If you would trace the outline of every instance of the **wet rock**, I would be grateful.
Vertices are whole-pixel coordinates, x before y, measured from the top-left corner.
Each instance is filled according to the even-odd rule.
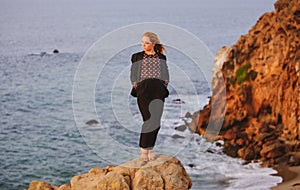
[[[85,123],[88,125],[94,125],[100,123],[96,120],[90,120]]]
[[[300,165],[300,150],[299,152],[295,152],[291,153],[288,163],[293,166]]]
[[[186,125],[182,125],[174,128],[176,129],[174,130],[181,131],[182,132],[186,130],[187,126]]]
[[[174,139],[183,139],[184,137],[176,134],[171,137]]]
[[[195,164],[188,164],[188,166],[192,168],[195,167]]]
[[[41,57],[48,54],[46,53],[48,52],[41,52],[40,55]]]
[[[185,118],[192,118],[194,116],[189,112],[188,111],[185,115]]]
[[[276,158],[285,154],[285,147],[284,143],[283,143],[276,141],[268,141],[268,142],[262,145],[262,149],[260,153],[262,157],[269,158]]]
[[[182,104],[186,103],[182,100],[178,98],[179,99],[176,99],[172,100],[173,103],[178,104]]]
[[[59,53],[59,50],[55,49],[53,51],[54,55],[55,54]]]
[[[244,147],[240,149],[239,148],[238,153],[237,151],[239,157],[247,161],[252,160],[255,158],[255,152],[253,148],[254,147]]]

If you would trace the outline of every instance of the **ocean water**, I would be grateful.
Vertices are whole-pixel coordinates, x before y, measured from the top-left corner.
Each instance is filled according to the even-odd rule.
[[[124,1],[68,0],[55,1],[51,0],[13,0],[1,0],[0,5],[0,20],[1,26],[0,45],[0,145],[1,149],[0,160],[0,189],[25,189],[31,180],[49,181],[53,186],[68,183],[72,176],[87,172],[90,168],[122,163],[138,156],[138,133],[141,120],[134,98],[127,95],[127,105],[131,113],[122,110],[121,97],[130,87],[129,80],[124,82],[125,86],[118,86],[122,78],[128,76],[131,53],[141,50],[139,46],[128,47],[113,56],[100,73],[95,86],[95,109],[99,118],[83,118],[87,120],[98,119],[101,123],[90,126],[77,124],[73,112],[74,78],[81,62],[87,51],[98,39],[112,31],[131,24],[146,22],[155,22],[171,24],[183,28],[198,37],[210,49],[212,57],[223,44],[228,46],[235,43],[241,34],[245,34],[262,14],[273,9],[273,0],[262,1],[228,0],[223,1],[211,0],[198,1],[194,0],[184,1],[153,1],[145,3],[135,0]],[[171,81],[169,86],[170,96],[166,99],[163,118],[156,149],[158,153],[170,154],[179,158],[192,178],[194,190],[236,189],[259,190],[269,189],[281,181],[281,178],[272,176],[277,171],[260,167],[258,163],[243,164],[242,160],[232,158],[222,154],[221,147],[207,142],[199,136],[187,130],[181,132],[174,129],[184,124],[185,112],[193,113],[207,103],[210,93],[208,84],[191,60],[174,48],[167,46],[167,55],[170,67]],[[176,69],[183,71],[193,82],[195,95],[184,84],[180,85],[181,75],[176,75]],[[134,125],[128,125],[128,113]],[[52,54],[53,49],[59,49],[59,54]],[[202,151],[203,146],[210,149]]]

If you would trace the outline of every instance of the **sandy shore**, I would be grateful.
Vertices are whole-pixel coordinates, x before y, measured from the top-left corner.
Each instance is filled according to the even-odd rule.
[[[278,186],[272,188],[272,190],[300,190],[300,166],[295,166],[297,167],[282,167],[274,168],[278,171],[278,175],[277,173],[276,176],[280,176],[283,178],[283,182],[279,184],[278,185]]]

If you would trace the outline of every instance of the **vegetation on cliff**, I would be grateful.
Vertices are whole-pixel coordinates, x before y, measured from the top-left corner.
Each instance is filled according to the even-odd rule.
[[[240,37],[236,44],[230,47],[223,47],[217,54],[215,60],[216,62],[213,81],[213,97],[220,105],[215,108],[220,110],[218,113],[226,114],[224,120],[220,134],[224,140],[224,152],[234,157],[240,157],[246,160],[252,160],[259,159],[266,165],[271,166],[277,164],[300,165],[300,42],[300,0],[278,0],[275,4],[275,10],[261,16],[255,25],[247,34]],[[212,108],[211,101],[200,112],[197,123],[197,133],[204,134],[209,121],[210,112]],[[226,97],[221,97],[222,93],[226,90]],[[218,117],[218,115],[213,115],[212,121]],[[220,81],[225,81],[223,86]]]

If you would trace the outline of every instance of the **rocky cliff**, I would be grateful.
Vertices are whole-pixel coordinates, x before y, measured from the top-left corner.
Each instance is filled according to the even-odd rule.
[[[53,186],[46,182],[33,181],[31,182],[28,190],[99,190],[142,190],[146,189],[167,190],[187,190],[191,188],[192,184],[190,177],[186,172],[180,161],[175,158],[164,155],[158,155],[154,161],[146,162],[142,162],[138,158],[119,166],[108,166],[104,168],[92,168],[88,173],[75,176],[70,180],[70,184],[66,184],[59,187],[57,186]]]
[[[213,82],[213,94],[211,99],[214,98],[217,105],[215,108],[220,115],[216,115],[212,116],[212,122],[221,116],[221,114],[225,114],[224,120],[220,134],[224,142],[224,152],[234,157],[240,157],[246,160],[260,159],[266,165],[283,164],[296,165],[300,165],[300,42],[300,0],[278,0],[275,4],[275,10],[261,16],[257,22],[247,34],[240,37],[236,44],[230,47],[224,47],[220,49],[215,58],[215,68]],[[208,124],[212,106],[211,101],[200,112],[197,122],[197,132],[203,135]],[[226,90],[225,97],[221,94]]]

